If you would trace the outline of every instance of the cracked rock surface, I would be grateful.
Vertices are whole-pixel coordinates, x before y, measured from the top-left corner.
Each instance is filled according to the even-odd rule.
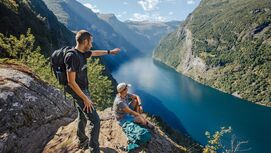
[[[40,152],[50,138],[54,136],[59,127],[67,124],[74,120],[74,113],[73,108],[70,101],[65,102],[63,94],[61,91],[48,85],[40,80],[26,67],[15,65],[7,65],[1,64],[0,67],[0,136],[0,152],[2,153],[6,152],[23,153],[32,152],[30,153]]]
[[[101,153],[125,153],[124,149],[127,145],[127,138],[121,127],[118,124],[112,117],[113,112],[110,107],[100,112],[98,112],[101,119],[101,127],[99,141],[100,145]],[[90,153],[89,149],[84,150],[78,148],[78,140],[76,137],[76,129],[77,119],[69,124],[60,128],[55,135],[53,139],[50,140],[45,147],[42,153]],[[133,153],[183,153],[187,150],[182,146],[179,145],[172,141],[169,137],[165,135],[166,134],[157,127],[153,130],[149,130],[152,134],[152,138],[150,142],[133,151]],[[89,133],[90,128],[89,124],[86,129],[86,133]]]

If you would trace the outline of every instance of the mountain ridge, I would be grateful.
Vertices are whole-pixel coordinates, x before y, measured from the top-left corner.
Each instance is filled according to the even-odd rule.
[[[1,18],[0,20],[1,24],[0,29],[0,33],[7,35],[12,35],[19,36],[22,32],[26,32],[28,28],[31,28],[31,32],[35,35],[37,41],[37,45],[41,46],[43,54],[47,56],[51,54],[54,49],[62,47],[64,45],[74,45],[74,34],[67,29],[63,24],[59,23],[54,15],[46,6],[42,1],[29,0],[25,1],[16,1],[12,2],[4,0],[0,2],[0,8],[1,6],[0,12]],[[41,27],[44,30],[40,30]],[[24,19],[27,18],[27,20]]]
[[[98,13],[97,16],[112,26],[115,31],[121,34],[124,38],[130,42],[140,50],[146,54],[150,56],[152,52],[155,47],[155,46],[159,41],[160,39],[169,33],[174,31],[180,23],[180,21],[159,22],[145,21],[124,21],[126,22],[119,21],[115,15],[111,13],[107,14]],[[143,44],[145,45],[140,45]]]

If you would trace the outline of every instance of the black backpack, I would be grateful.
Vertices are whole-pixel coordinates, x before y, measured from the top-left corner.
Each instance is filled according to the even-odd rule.
[[[78,53],[75,51],[74,51],[73,47],[67,46],[65,47],[64,47],[54,51],[51,56],[50,63],[51,61],[51,70],[52,70],[60,85],[64,85],[64,86],[68,84],[66,72],[66,67],[64,61],[65,56],[68,52],[72,52],[76,54]]]

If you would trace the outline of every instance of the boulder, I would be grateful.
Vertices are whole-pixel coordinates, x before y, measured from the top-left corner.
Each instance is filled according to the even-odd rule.
[[[60,90],[56,89],[42,81],[36,76],[26,67],[17,65],[7,65],[1,64],[0,67],[0,122],[1,125],[0,130],[0,152],[3,153],[9,152],[20,153],[32,153],[41,152],[42,149],[47,142],[57,132],[58,128],[69,123],[74,120],[75,114],[76,116],[70,101],[65,102],[63,94]]]

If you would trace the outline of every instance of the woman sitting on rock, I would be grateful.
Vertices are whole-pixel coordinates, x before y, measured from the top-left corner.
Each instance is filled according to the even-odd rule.
[[[142,114],[143,110],[141,103],[141,100],[139,96],[134,94],[128,93],[128,87],[132,86],[129,84],[124,83],[120,83],[119,85],[118,83],[117,90],[118,94],[116,96],[115,101],[114,99],[113,109],[115,116],[118,122],[121,126],[126,122],[129,121],[137,123],[141,125],[146,126],[152,129],[155,127],[147,121],[141,114]]]

